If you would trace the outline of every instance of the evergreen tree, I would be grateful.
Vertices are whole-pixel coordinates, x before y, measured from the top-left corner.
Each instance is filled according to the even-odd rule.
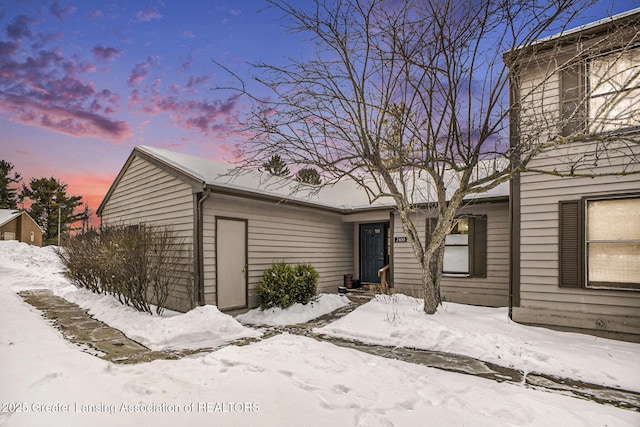
[[[262,165],[264,169],[272,175],[277,176],[283,177],[287,177],[290,175],[290,171],[286,164],[279,155],[275,154],[266,162]]]
[[[301,182],[314,185],[321,185],[321,180],[320,175],[316,169],[308,167],[309,168],[303,168],[298,171],[296,179]]]
[[[18,200],[17,193],[18,188],[11,188],[11,184],[18,184],[22,177],[16,173],[10,174],[14,167],[11,163],[4,160],[0,160],[0,209],[17,209],[17,204]]]
[[[63,234],[70,230],[70,225],[82,219],[82,213],[74,214],[75,208],[81,205],[81,196],[72,196],[70,197],[66,195],[67,185],[52,177],[50,178],[34,178],[30,180],[29,187],[23,184],[22,197],[33,201],[28,211],[31,216],[44,230],[43,237],[43,244],[56,244],[58,235],[58,222],[60,222],[60,232]],[[57,216],[60,211],[60,217]]]

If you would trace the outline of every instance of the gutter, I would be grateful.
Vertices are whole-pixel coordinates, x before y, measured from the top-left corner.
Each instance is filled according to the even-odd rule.
[[[211,192],[204,183],[202,192],[197,193],[196,197],[198,198],[196,205],[194,235],[194,250],[195,254],[194,258],[195,276],[195,286],[197,290],[197,302],[200,306],[205,305],[204,280],[204,271],[203,236],[204,232],[203,228],[203,204],[210,196]]]

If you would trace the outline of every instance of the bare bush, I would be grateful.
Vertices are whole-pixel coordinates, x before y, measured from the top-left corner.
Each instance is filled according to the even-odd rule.
[[[188,274],[188,264],[183,262],[182,245],[168,227],[115,225],[103,228],[102,233],[90,232],[81,234],[67,239],[58,254],[66,268],[65,275],[77,286],[96,293],[114,295],[122,304],[134,307],[136,310],[151,313],[154,305],[157,314],[162,314],[174,285]]]

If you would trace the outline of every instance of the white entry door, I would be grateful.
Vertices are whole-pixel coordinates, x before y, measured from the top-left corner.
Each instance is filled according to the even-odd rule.
[[[247,307],[247,221],[242,219],[216,218],[216,259],[217,281],[217,306],[221,310]]]

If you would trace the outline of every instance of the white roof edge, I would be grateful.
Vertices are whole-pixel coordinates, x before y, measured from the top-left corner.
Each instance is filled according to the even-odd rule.
[[[285,203],[293,203],[345,212],[352,211],[361,211],[371,209],[391,208],[395,206],[393,202],[380,200],[371,204],[364,191],[353,182],[348,180],[342,181],[319,188],[311,187],[300,187],[300,183],[292,179],[281,178],[255,171],[250,171],[245,174],[235,175],[229,174],[234,170],[234,166],[224,162],[212,160],[172,151],[148,146],[140,146],[136,149],[188,176],[203,183],[205,187],[216,187],[233,192],[238,192],[256,196],[261,196],[280,200]],[[485,193],[469,195],[464,199],[468,201],[475,200],[503,198],[509,196],[508,181]],[[428,204],[434,200],[415,200],[415,204]]]
[[[540,44],[574,34],[577,34],[599,26],[619,20],[632,15],[640,13],[640,7],[603,18],[599,20],[560,32],[560,33],[539,39],[529,45],[535,45]]]
[[[0,209],[0,226],[2,226],[6,224],[20,215],[23,212],[16,209]]]
[[[28,212],[22,210],[16,209],[0,209],[0,227],[3,226],[9,222],[23,214],[25,214],[29,219],[32,222],[42,231],[44,231],[40,225],[31,217]]]

